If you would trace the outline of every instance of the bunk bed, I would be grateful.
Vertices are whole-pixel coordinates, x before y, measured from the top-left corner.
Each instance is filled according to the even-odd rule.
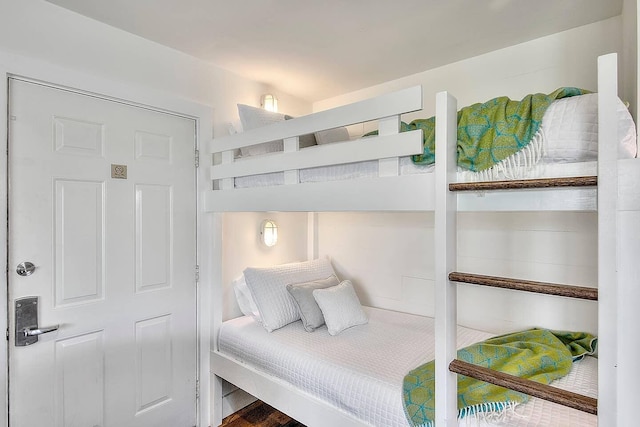
[[[469,376],[480,375],[455,361],[457,348],[487,336],[481,332],[457,327],[455,281],[563,295],[593,298],[593,290],[482,276],[455,272],[456,211],[476,211],[597,210],[599,219],[599,291],[599,363],[587,362],[582,375],[588,384],[596,368],[599,376],[597,412],[600,425],[616,425],[616,400],[621,383],[617,349],[619,275],[616,253],[620,233],[616,221],[618,210],[640,211],[640,201],[633,188],[640,177],[640,162],[635,159],[618,160],[616,112],[617,92],[616,55],[599,58],[599,145],[597,177],[556,177],[532,181],[463,184],[457,189],[458,174],[455,161],[456,139],[456,100],[445,92],[438,94],[436,111],[436,146],[438,150],[435,172],[401,175],[401,157],[422,153],[422,132],[400,132],[400,115],[422,109],[421,88],[414,88],[219,139],[211,142],[210,152],[219,155],[220,162],[211,166],[212,189],[204,192],[203,209],[213,214],[215,257],[221,260],[221,212],[266,211],[435,211],[436,231],[436,312],[435,329],[429,319],[366,308],[370,323],[349,331],[356,341],[370,334],[390,340],[396,332],[386,329],[386,323],[413,322],[418,335],[435,330],[435,348],[398,362],[396,368],[405,372],[410,363],[436,356],[436,425],[457,425],[456,376],[448,367]],[[296,342],[318,341],[312,353],[327,353],[343,360],[344,338],[330,336],[324,331],[308,335],[297,321],[270,334],[249,316],[222,322],[222,299],[221,267],[217,267],[217,282],[213,289],[213,323],[211,365],[213,379],[212,426],[221,423],[223,378],[311,427],[320,426],[404,425],[396,417],[401,413],[401,389],[388,391],[391,380],[374,376],[374,372],[395,376],[399,375],[365,360],[360,367],[349,361],[326,359],[301,363],[309,357],[308,348],[296,347]],[[299,137],[307,134],[377,119],[379,136],[369,138],[300,150]],[[300,183],[300,170],[366,161],[378,162],[378,176],[364,179],[306,183]],[[255,188],[235,188],[236,177],[282,172],[284,185]],[[239,148],[282,139],[284,151],[237,161],[234,154]],[[591,414],[569,415],[583,424],[595,423],[593,387],[585,405]],[[534,398],[536,409],[532,417],[553,413],[555,405]],[[571,172],[594,171],[594,162],[562,168]],[[536,396],[571,404],[581,398],[571,395],[563,401],[550,396],[547,388]],[[328,366],[336,367],[345,376],[322,384],[322,378],[332,377]],[[266,366],[281,363],[291,376],[275,373]],[[361,347],[370,350],[384,345],[362,341]],[[306,372],[317,372],[317,379],[303,378]],[[260,359],[271,351],[277,361]],[[375,385],[373,396],[362,396]],[[373,360],[391,356],[373,354]],[[516,192],[494,191],[506,189],[524,190]],[[576,380],[576,376],[566,380],[565,386]]]

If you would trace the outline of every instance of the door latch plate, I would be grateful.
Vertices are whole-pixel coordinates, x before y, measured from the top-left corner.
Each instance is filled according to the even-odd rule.
[[[36,328],[38,325],[38,297],[26,297],[15,300],[15,346],[27,346],[36,343],[38,340],[38,336],[27,336],[24,332],[25,329]]]

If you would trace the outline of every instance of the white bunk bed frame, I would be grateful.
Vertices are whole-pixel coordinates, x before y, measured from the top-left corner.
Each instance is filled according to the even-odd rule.
[[[219,352],[218,333],[222,323],[222,212],[261,211],[435,211],[436,275],[436,410],[438,426],[456,426],[456,374],[449,371],[449,363],[456,357],[456,285],[448,278],[456,264],[456,213],[462,211],[598,211],[599,355],[599,398],[597,404],[599,424],[604,426],[629,425],[635,418],[634,404],[640,396],[634,386],[634,356],[640,352],[640,344],[623,342],[619,337],[632,331],[640,316],[632,303],[640,301],[640,291],[629,286],[640,274],[635,258],[640,252],[640,239],[633,231],[640,231],[640,193],[636,189],[640,179],[640,159],[618,160],[616,140],[617,54],[611,54],[598,58],[599,153],[597,189],[557,187],[513,192],[477,192],[455,193],[449,190],[449,184],[456,181],[456,99],[444,91],[437,95],[436,118],[437,163],[435,173],[399,176],[399,157],[423,152],[420,131],[399,133],[400,115],[422,109],[422,92],[418,87],[275,124],[268,127],[214,140],[210,146],[210,153],[221,153],[221,163],[211,166],[211,179],[219,181],[219,189],[205,191],[203,198],[204,210],[213,214],[213,283],[211,368],[212,378],[212,426],[220,425],[222,418],[222,379],[226,380],[308,426],[363,426],[363,422],[321,400]],[[379,178],[303,184],[299,182],[299,169],[375,159],[379,161]],[[314,147],[299,150],[298,137],[309,133],[379,119],[379,137]],[[233,189],[235,176],[285,171],[285,186]],[[234,161],[234,152],[238,148],[279,139],[284,139],[284,152]],[[620,223],[632,228],[630,233],[622,233]],[[317,255],[310,249],[309,258]]]

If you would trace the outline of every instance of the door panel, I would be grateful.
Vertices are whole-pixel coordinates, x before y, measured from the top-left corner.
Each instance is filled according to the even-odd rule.
[[[15,336],[10,333],[10,417],[12,427],[51,425],[68,427],[119,426],[195,426],[196,402],[196,294],[194,270],[196,262],[196,196],[194,158],[195,126],[194,120],[12,78],[10,82],[9,193],[9,304],[11,328],[14,320],[13,301],[26,296],[39,296],[39,326],[61,325],[57,331],[41,335],[37,343],[23,347],[14,346]],[[37,268],[31,276],[17,276],[14,266],[23,261],[33,262]]]
[[[105,377],[104,362],[104,331],[100,331],[60,340],[55,342],[55,398],[54,402],[56,411],[55,416],[57,426],[73,425],[98,426],[104,426]],[[77,402],[84,402],[78,406]]]
[[[55,279],[54,283],[55,295],[55,308],[71,304],[96,302],[104,298],[104,245],[105,239],[103,199],[105,195],[104,182],[74,181],[54,179],[54,263]]]
[[[172,239],[171,222],[172,189],[168,186],[148,185],[136,185],[136,227],[135,231],[136,241],[136,291],[141,292],[170,287],[170,268],[172,264],[171,243]]]

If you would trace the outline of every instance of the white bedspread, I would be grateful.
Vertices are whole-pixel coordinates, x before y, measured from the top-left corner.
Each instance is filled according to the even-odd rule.
[[[248,316],[225,321],[220,331],[220,351],[269,374],[276,376],[309,393],[325,400],[371,425],[383,427],[408,426],[403,410],[401,393],[403,376],[410,370],[434,358],[434,319],[419,316],[365,307],[370,319],[368,324],[349,329],[336,336],[329,336],[325,325],[311,334],[306,332],[299,321],[269,333]],[[533,398],[528,404],[522,405],[506,426],[583,426],[596,425],[596,417]],[[574,390],[594,397],[597,393],[597,365],[592,357],[576,364],[570,375],[558,381],[554,385],[571,385]],[[485,332],[458,327],[458,346],[463,347],[492,336]]]

